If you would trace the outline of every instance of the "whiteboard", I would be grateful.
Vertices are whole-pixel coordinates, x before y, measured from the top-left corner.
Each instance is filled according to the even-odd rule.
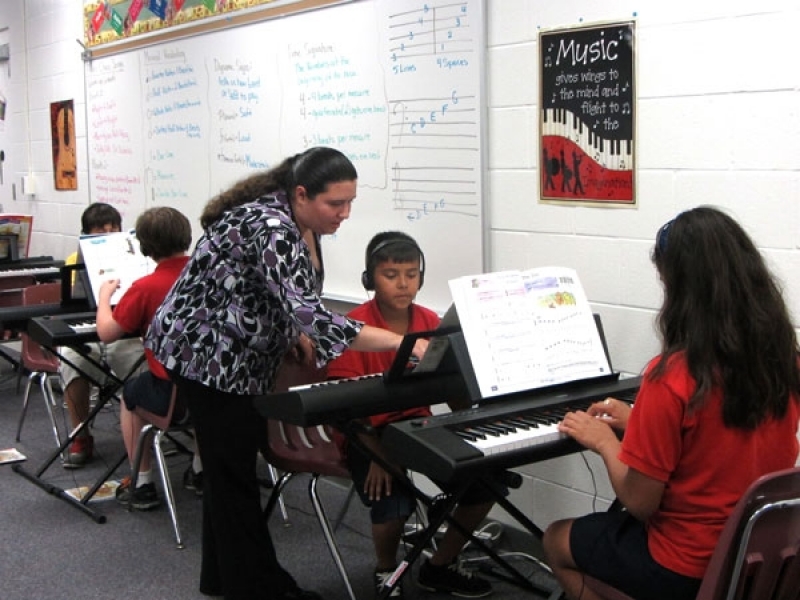
[[[125,226],[131,226],[143,208],[167,204],[184,212],[193,224],[195,240],[200,236],[199,216],[207,200],[253,171],[271,168],[285,157],[319,144],[338,148],[352,160],[358,171],[358,194],[350,217],[335,235],[323,238],[326,297],[359,302],[367,298],[360,282],[367,242],[378,231],[401,230],[415,237],[425,253],[426,277],[418,302],[442,311],[451,303],[447,280],[483,271],[484,102],[483,98],[484,8],[481,0],[436,3],[401,0],[363,0],[155,45],[91,61],[86,64],[87,109],[90,197],[93,202],[109,202],[121,211]]]

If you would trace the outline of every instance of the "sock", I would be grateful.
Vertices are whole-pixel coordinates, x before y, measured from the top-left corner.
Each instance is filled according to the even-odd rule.
[[[146,484],[151,483],[152,477],[152,470],[146,471],[139,471],[137,479],[137,488],[138,488]]]
[[[195,452],[193,456],[192,467],[192,471],[196,474],[202,472],[203,468],[199,453]]]

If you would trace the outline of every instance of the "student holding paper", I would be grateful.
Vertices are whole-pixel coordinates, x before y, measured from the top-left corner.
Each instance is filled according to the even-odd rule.
[[[152,259],[158,265],[152,273],[136,280],[121,297],[117,305],[112,309],[111,298],[121,284],[119,278],[103,282],[98,293],[97,326],[98,337],[105,343],[115,342],[127,334],[144,335],[156,310],[176,280],[188,260],[186,253],[190,248],[192,236],[190,221],[179,211],[171,207],[159,206],[144,211],[136,220],[136,234],[143,255]],[[157,415],[165,416],[169,409],[173,387],[168,375],[150,352],[144,351],[149,369],[125,382],[120,408],[120,422],[123,439],[131,467],[134,460],[139,433],[146,422],[134,409],[138,406]],[[135,490],[130,488],[130,479],[126,478],[116,490],[117,500],[138,510],[148,510],[161,505],[151,475],[151,449],[147,444],[143,451]],[[184,405],[173,410],[173,421],[181,421],[189,417]]]
[[[546,559],[569,599],[595,600],[598,596],[583,585],[586,573],[640,600],[694,600],[723,526],[743,492],[761,475],[794,466],[798,453],[798,419],[800,415],[800,374],[798,370],[798,345],[791,319],[779,289],[754,243],[732,218],[712,207],[698,207],[680,214],[659,229],[652,257],[664,288],[664,299],[658,318],[663,352],[649,363],[633,408],[611,397],[593,405],[585,412],[569,413],[559,428],[603,458],[614,492],[626,511],[598,513],[552,523],[544,535]],[[621,443],[614,430],[625,431]]]
[[[204,468],[203,499],[203,540],[200,591],[207,595],[222,595],[228,600],[317,600],[320,595],[302,589],[279,563],[267,524],[263,519],[256,463],[258,445],[266,430],[266,420],[255,410],[254,397],[271,391],[278,368],[287,351],[301,343],[306,357],[322,365],[349,347],[370,351],[397,350],[403,337],[328,311],[320,300],[322,277],[319,235],[335,233],[348,216],[356,194],[357,172],[347,156],[332,148],[313,147],[278,164],[268,171],[255,173],[209,201],[200,217],[204,232],[179,279],[157,311],[145,343],[167,370],[177,387],[177,401],[188,403]],[[428,344],[420,339],[413,353],[421,358]]]
[[[375,235],[367,245],[362,283],[367,291],[374,290],[374,298],[349,312],[351,318],[404,335],[408,333],[433,330],[439,325],[439,317],[432,311],[413,302],[424,280],[424,262],[423,253],[413,238],[402,232],[389,231]],[[381,444],[380,437],[384,427],[392,422],[432,414],[428,406],[394,413],[370,416],[365,422],[367,432],[358,435],[370,454],[357,447],[348,445],[342,440],[355,487],[365,505],[370,507],[373,541],[377,562],[374,575],[376,594],[380,594],[387,579],[391,577],[397,566],[397,554],[406,522],[415,509],[417,498],[371,456],[378,456],[391,465]],[[449,593],[466,598],[480,598],[493,593],[490,583],[462,567],[457,558],[468,538],[449,526],[434,555],[420,567],[419,584],[426,590]],[[348,378],[384,372],[391,366],[396,352],[369,353],[349,350],[328,364],[328,378]],[[452,516],[468,531],[476,530],[494,504],[490,494],[476,486],[468,491]],[[403,598],[402,587],[398,585],[389,597]],[[398,472],[402,472],[402,465],[393,465]]]
[[[62,348],[60,353],[66,360],[60,362],[59,371],[64,389],[64,396],[73,429],[88,418],[90,410],[90,392],[92,383],[105,384],[107,376],[83,354],[71,348]],[[110,344],[88,344],[88,355],[94,360],[100,361],[105,360],[119,377],[125,377],[135,366],[142,356],[142,345],[139,339],[126,339]],[[92,203],[84,211],[81,218],[81,235],[121,232],[122,222],[121,215],[114,206],[104,203]],[[74,469],[81,468],[93,458],[94,442],[88,426],[74,439],[67,452],[62,465],[66,469]],[[77,251],[66,259],[65,264],[76,264],[79,255]],[[84,374],[91,376],[91,381]]]

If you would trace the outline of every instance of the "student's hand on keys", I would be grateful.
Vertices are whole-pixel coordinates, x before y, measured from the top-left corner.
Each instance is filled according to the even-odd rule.
[[[587,414],[602,420],[615,429],[620,430],[624,430],[627,424],[628,418],[631,410],[631,406],[625,402],[612,398],[606,398],[605,400],[594,403],[587,409]]]

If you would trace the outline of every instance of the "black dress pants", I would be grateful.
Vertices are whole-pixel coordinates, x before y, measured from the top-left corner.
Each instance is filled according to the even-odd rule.
[[[267,525],[262,513],[260,489],[256,474],[256,460],[259,443],[266,431],[266,421],[254,410],[253,397],[224,393],[178,376],[175,380],[177,388],[177,401],[186,401],[195,428],[204,474],[201,577],[200,592],[210,595],[223,595],[226,600],[271,600],[296,587],[295,579],[279,564]]]

